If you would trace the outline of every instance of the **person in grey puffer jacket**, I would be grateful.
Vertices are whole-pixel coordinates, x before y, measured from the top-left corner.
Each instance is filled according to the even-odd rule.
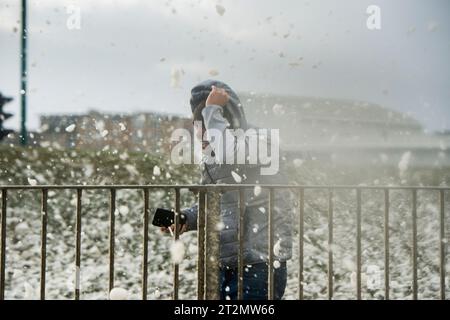
[[[235,184],[239,182],[247,184],[288,184],[281,165],[277,174],[271,175],[261,175],[261,164],[239,164],[217,163],[214,158],[218,150],[214,150],[214,145],[204,132],[213,129],[223,132],[227,129],[241,129],[246,130],[252,128],[247,122],[242,106],[236,93],[225,83],[214,80],[207,80],[198,84],[192,89],[190,102],[193,114],[195,120],[202,121],[202,128],[197,128],[196,134],[203,141],[202,178],[202,184]],[[245,189],[244,245],[244,299],[267,299],[268,249],[268,189]],[[236,299],[237,295],[238,225],[239,216],[238,191],[227,191],[222,194],[220,202],[221,220],[224,226],[220,234],[221,299]],[[274,259],[275,299],[281,299],[284,293],[287,275],[286,262],[292,255],[292,230],[294,201],[288,189],[276,189],[274,193]],[[188,231],[197,229],[197,205],[182,211],[186,218],[186,224],[183,229]],[[235,139],[231,144],[227,140],[223,146],[225,159],[227,151],[248,152],[248,150],[239,150]],[[264,143],[270,143],[270,139],[266,139]]]

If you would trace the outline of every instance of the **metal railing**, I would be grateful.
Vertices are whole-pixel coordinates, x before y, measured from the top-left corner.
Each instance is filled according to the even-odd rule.
[[[48,191],[55,189],[76,190],[75,258],[76,273],[74,299],[79,300],[81,294],[79,289],[81,261],[81,243],[82,227],[81,223],[83,190],[109,190],[110,195],[109,204],[109,289],[114,288],[116,190],[133,189],[142,191],[144,207],[142,215],[143,221],[142,284],[142,299],[147,300],[149,221],[149,195],[151,191],[158,189],[175,191],[175,212],[180,212],[180,190],[187,189],[198,195],[198,219],[197,296],[198,300],[219,298],[219,241],[218,232],[215,227],[220,218],[220,192],[239,190],[239,199],[238,240],[240,244],[238,252],[238,300],[243,298],[244,251],[243,246],[244,233],[245,189],[254,188],[255,185],[241,185],[71,185],[55,185],[33,186],[16,185],[0,186],[1,194],[0,239],[0,301],[5,298],[6,245],[8,197],[8,190],[35,190],[41,192],[41,201],[40,294],[42,301],[46,298],[47,227],[48,211]],[[298,197],[298,232],[299,236],[298,249],[299,260],[298,273],[298,299],[304,299],[304,281],[305,189],[319,189],[328,191],[327,225],[329,249],[333,244],[333,231],[334,191],[344,189],[355,191],[356,207],[356,299],[362,299],[362,261],[361,242],[362,190],[378,190],[384,192],[384,298],[389,300],[390,290],[390,235],[389,231],[390,215],[390,191],[395,190],[411,191],[412,199],[411,221],[412,225],[412,299],[418,299],[417,228],[417,191],[422,190],[436,191],[439,195],[439,271],[440,275],[439,292],[440,299],[446,299],[446,282],[445,199],[445,192],[450,189],[446,187],[386,186],[352,186],[336,185],[330,186],[308,185],[257,185],[268,190],[268,264],[268,291],[268,299],[274,299],[274,191],[278,189],[289,189],[295,192]],[[327,284],[328,298],[333,299],[334,290],[333,251],[328,249],[327,268]],[[173,299],[178,299],[179,283],[179,265],[173,263]],[[179,239],[179,215],[176,215],[175,222],[174,241]]]

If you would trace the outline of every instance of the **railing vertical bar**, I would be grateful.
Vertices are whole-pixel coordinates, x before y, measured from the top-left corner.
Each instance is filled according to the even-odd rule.
[[[45,301],[46,281],[46,258],[47,250],[46,246],[47,242],[47,227],[48,205],[47,207],[48,201],[48,191],[45,187],[43,190],[42,188],[41,209],[41,258],[40,281],[40,299]]]
[[[328,298],[330,301],[333,297],[333,190],[329,188],[328,197],[328,233]]]
[[[273,188],[269,188],[269,201],[268,224],[268,299],[273,301],[274,297],[274,228],[273,224],[274,216],[274,193]]]
[[[81,264],[81,217],[82,195],[82,190],[80,187],[77,191],[76,217],[76,223],[75,227],[76,233],[76,241],[75,245],[76,249],[75,256],[75,277],[74,281],[75,291],[75,300],[80,300],[80,288],[81,284],[80,280]]]
[[[205,300],[205,238],[206,240],[205,233],[205,194],[204,190],[199,192],[198,205],[197,225],[198,233],[198,249],[197,266],[198,270],[197,277],[197,296],[198,300]]]
[[[144,201],[143,224],[143,245],[142,268],[142,300],[147,300],[147,296],[148,288],[147,290],[148,282],[148,234],[149,212],[149,189],[144,187],[143,194]]]
[[[239,193],[239,204],[240,212],[239,210],[238,231],[238,271],[238,300],[243,300],[243,288],[244,266],[243,255],[244,249],[243,251],[244,241],[244,226],[245,204],[245,190],[240,188]]]
[[[205,266],[205,299],[210,300],[216,300],[220,299],[220,291],[219,287],[220,279],[219,273],[220,269],[219,261],[220,257],[220,234],[217,229],[217,226],[220,221],[220,205],[221,193],[217,190],[212,190],[207,193],[206,198],[206,211],[205,228],[206,232],[205,249],[206,253]]]
[[[179,237],[179,226],[180,204],[180,190],[179,188],[175,188],[175,209],[174,230],[174,241],[178,241]],[[178,300],[179,278],[179,265],[178,263],[174,263],[173,268],[173,300]]]
[[[110,222],[109,231],[109,292],[114,288],[114,271],[115,249],[115,222],[116,200],[116,190],[112,188],[110,190],[110,214],[109,218]]]
[[[6,250],[6,230],[7,208],[7,189],[2,189],[2,206],[0,220],[1,218],[0,227],[1,236],[0,241],[0,300],[4,300],[5,284]]]
[[[440,237],[439,241],[440,257],[440,296],[441,300],[445,300],[445,271],[446,273],[445,266],[445,230],[445,219],[444,221],[445,215],[444,209],[445,197],[444,190],[440,190]]]
[[[412,252],[413,274],[413,284],[412,288],[413,292],[413,300],[417,300],[417,293],[418,289],[417,282],[417,190],[413,188],[412,193],[412,248]]]
[[[303,300],[303,295],[304,287],[303,289],[304,277],[303,273],[304,265],[304,190],[302,187],[299,191],[299,284],[298,282],[299,297],[298,295],[299,300]]]
[[[357,269],[356,278],[357,300],[361,300],[361,264],[362,266],[361,259],[361,189],[358,188],[356,191],[357,195],[357,206],[356,221],[357,225],[356,236],[356,246],[357,250],[356,267]]]
[[[389,210],[390,204],[389,189],[384,189],[384,198],[385,202],[384,209],[384,250],[385,258],[384,256],[385,284],[385,300],[389,300],[390,290],[390,269],[389,246],[390,248],[389,241]]]

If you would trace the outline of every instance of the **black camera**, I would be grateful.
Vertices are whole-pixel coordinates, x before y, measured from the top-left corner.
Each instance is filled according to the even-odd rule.
[[[153,221],[152,219],[152,224],[155,226],[168,228],[169,227],[173,224],[175,223],[175,212],[165,209],[161,208],[157,208],[154,214]],[[186,223],[186,218],[184,214],[180,214],[179,221],[179,225],[182,225]]]

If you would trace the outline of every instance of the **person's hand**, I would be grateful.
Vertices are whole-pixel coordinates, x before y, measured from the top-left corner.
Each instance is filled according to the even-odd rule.
[[[166,233],[168,233],[173,234],[175,229],[175,225],[173,224],[168,228],[164,227],[160,227],[161,232]],[[187,231],[187,224],[183,224],[179,226],[179,235],[180,235]]]
[[[229,99],[228,93],[224,89],[215,87],[216,86],[212,86],[212,89],[207,98],[205,104],[206,106],[211,105],[218,105],[224,107],[227,103]]]

